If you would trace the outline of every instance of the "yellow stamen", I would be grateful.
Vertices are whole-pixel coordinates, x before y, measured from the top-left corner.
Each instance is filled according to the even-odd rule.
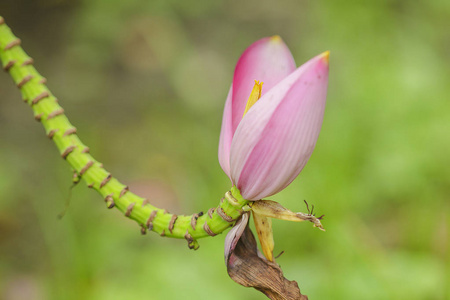
[[[247,102],[243,116],[245,116],[245,115],[252,106],[260,99],[263,82],[258,82],[260,81],[255,80],[255,84],[253,88],[249,98]]]

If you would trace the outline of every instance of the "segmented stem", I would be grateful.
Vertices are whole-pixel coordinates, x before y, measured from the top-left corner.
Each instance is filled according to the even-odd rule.
[[[209,236],[215,236],[234,224],[235,220],[242,214],[242,209],[248,202],[241,197],[239,191],[234,188],[227,192],[216,208],[211,208],[205,213],[199,213],[191,215],[175,215],[167,212],[150,204],[148,200],[138,196],[130,191],[127,186],[121,183],[106,170],[103,165],[89,154],[89,149],[79,138],[76,133],[76,128],[70,123],[58,101],[45,84],[47,80],[39,74],[33,65],[33,59],[27,55],[21,47],[21,40],[14,36],[9,27],[5,24],[4,20],[0,15],[0,57],[4,70],[8,72],[21,92],[23,100],[33,109],[35,119],[41,122],[45,129],[47,136],[54,141],[61,155],[72,167],[76,173],[77,179],[83,179],[89,187],[99,192],[105,201],[108,208],[116,207],[128,217],[141,225],[142,234],[151,229],[162,236],[186,239],[190,249],[198,249],[197,239]]]

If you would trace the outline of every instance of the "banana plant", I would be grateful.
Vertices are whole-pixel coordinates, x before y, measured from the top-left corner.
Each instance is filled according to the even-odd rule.
[[[106,207],[118,209],[127,217],[138,223],[142,232],[152,231],[162,236],[186,240],[188,247],[195,250],[199,248],[198,239],[217,235],[231,228],[225,239],[225,260],[229,276],[239,284],[257,289],[272,299],[308,299],[300,291],[296,282],[285,279],[273,255],[274,243],[271,218],[298,222],[307,220],[323,231],[321,217],[317,217],[308,209],[308,213],[295,213],[266,198],[281,191],[295,179],[304,167],[312,153],[319,135],[324,114],[328,81],[329,59],[328,51],[313,58],[298,68],[288,48],[279,36],[263,38],[246,49],[238,61],[229,93],[225,103],[219,146],[219,163],[231,182],[231,187],[218,202],[216,206],[202,212],[189,215],[175,215],[153,205],[146,199],[137,195],[104,168],[102,164],[90,154],[89,148],[79,139],[76,128],[69,121],[57,99],[46,85],[46,79],[33,67],[33,59],[21,48],[21,40],[15,36],[0,15],[0,57],[4,70],[9,73],[21,93],[22,99],[33,109],[34,117],[44,127],[46,136],[54,142],[61,156],[73,169],[75,182],[84,181],[88,187],[98,192],[104,200]],[[252,214],[263,255],[257,248],[255,239],[247,224]]]

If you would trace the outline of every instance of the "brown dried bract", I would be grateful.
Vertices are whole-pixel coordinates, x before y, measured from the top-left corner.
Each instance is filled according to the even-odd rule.
[[[125,186],[121,191],[119,197],[120,198],[127,192],[129,191],[129,187],[127,186]]]
[[[208,235],[212,236],[216,236],[217,234],[212,231],[207,223],[208,222],[205,222],[203,228],[207,233]]]
[[[212,219],[213,218],[213,214],[215,210],[215,208],[210,208],[207,212],[208,216]]]
[[[171,234],[173,233],[173,229],[176,221],[178,217],[178,216],[174,214],[173,216],[172,214],[172,217],[169,223],[169,224],[168,228]]]
[[[197,224],[197,220],[199,216],[198,214],[193,214],[191,218],[191,222],[190,223],[193,230],[195,230]]]
[[[17,85],[17,86],[19,89],[23,87],[23,85],[24,85],[32,79],[35,77],[32,75],[28,75],[24,77]]]
[[[36,121],[41,121],[42,117],[44,114],[42,113],[38,113],[40,114],[36,114],[34,117]]]
[[[125,216],[129,217],[131,214],[134,207],[136,203],[134,202],[132,202],[127,208],[126,213],[125,211]]]
[[[77,130],[75,127],[67,129],[63,134],[63,137],[74,134],[78,131]]]
[[[19,39],[17,39],[13,41],[8,44],[4,47],[4,50],[8,50],[16,46],[21,44],[21,40]]]
[[[225,221],[230,223],[235,221],[232,217],[228,216],[223,209],[224,208],[219,207],[217,210],[217,214],[224,220],[225,220]]]
[[[152,223],[158,212],[157,210],[153,210],[150,215],[146,223],[146,225],[149,230],[152,230],[153,228],[153,223]]]
[[[104,187],[107,183],[111,180],[112,176],[111,174],[108,174],[106,178],[104,179],[103,180],[100,184],[100,188]]]
[[[141,226],[141,234],[144,235],[147,233],[147,228],[145,226]]]
[[[92,161],[88,161],[84,167],[80,170],[79,175],[82,176],[83,176],[86,171],[92,166],[94,165],[94,162]]]
[[[12,61],[8,61],[4,66],[4,70],[6,71],[10,71],[8,70],[13,67],[16,62],[16,60],[10,60]]]
[[[115,204],[113,197],[113,194],[112,193],[110,194],[105,197],[105,201],[107,204],[107,208],[111,209],[112,208],[116,205]]]
[[[189,234],[188,230],[187,230],[184,236],[184,237],[188,243],[188,247],[191,249],[192,249],[191,246],[192,248],[191,244],[192,245],[194,240],[193,239],[191,235]]]
[[[227,270],[230,277],[239,284],[246,287],[252,287],[262,292],[269,298],[275,300],[308,300],[307,296],[301,294],[298,285],[296,281],[290,281],[285,278],[281,269],[276,263],[272,263],[258,256],[256,241],[248,225],[247,225],[241,237],[233,250],[227,258]]]
[[[184,237],[186,240],[188,244],[189,249],[197,250],[199,247],[199,245],[196,240],[194,240],[192,236],[189,233],[187,229]]]
[[[32,105],[35,105],[36,104],[43,99],[44,99],[50,96],[50,94],[46,91],[43,92],[37,96],[32,100]]]
[[[48,113],[47,120],[49,120],[59,115],[65,114],[64,113],[64,109],[60,108],[62,109],[58,109],[54,111],[49,114]]]
[[[63,159],[66,159],[68,155],[72,152],[73,152],[76,147],[77,146],[72,145],[72,146],[67,147],[61,155]]]
[[[34,62],[33,58],[29,58],[25,60],[21,65],[23,66],[32,65]]]
[[[55,133],[59,131],[59,129],[53,129],[49,131],[47,135],[48,138],[51,139],[54,137]]]

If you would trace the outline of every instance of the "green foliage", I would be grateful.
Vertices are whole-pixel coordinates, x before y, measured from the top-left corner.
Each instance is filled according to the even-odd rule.
[[[315,230],[307,223],[274,222],[275,252],[286,251],[279,259],[287,278],[297,280],[303,292],[313,299],[450,299],[450,224],[449,215],[450,141],[448,137],[450,126],[448,31],[449,1],[284,1],[276,4],[272,1],[57,1],[19,1],[10,7],[0,4],[0,10],[35,62],[93,155],[132,190],[174,213],[194,213],[214,205],[230,186],[217,161],[217,147],[223,106],[237,58],[247,45],[264,36],[279,34],[291,49],[298,65],[324,50],[330,50],[330,86],[324,125],[314,154],[299,178],[287,189],[273,198],[293,211],[305,211],[303,199],[314,205],[318,214],[325,214],[325,233]],[[81,185],[73,189],[69,210],[62,220],[56,219],[70,193],[71,173],[28,110],[17,101],[19,95],[6,74],[0,77],[0,190],[0,298],[12,299],[19,288],[28,291],[31,299],[121,299],[137,298],[158,299],[262,299],[260,294],[237,285],[228,278],[223,260],[223,235],[203,240],[199,252],[189,251],[184,241],[165,239],[150,233],[142,237],[136,224],[122,217],[118,211],[106,211],[102,198]]]

